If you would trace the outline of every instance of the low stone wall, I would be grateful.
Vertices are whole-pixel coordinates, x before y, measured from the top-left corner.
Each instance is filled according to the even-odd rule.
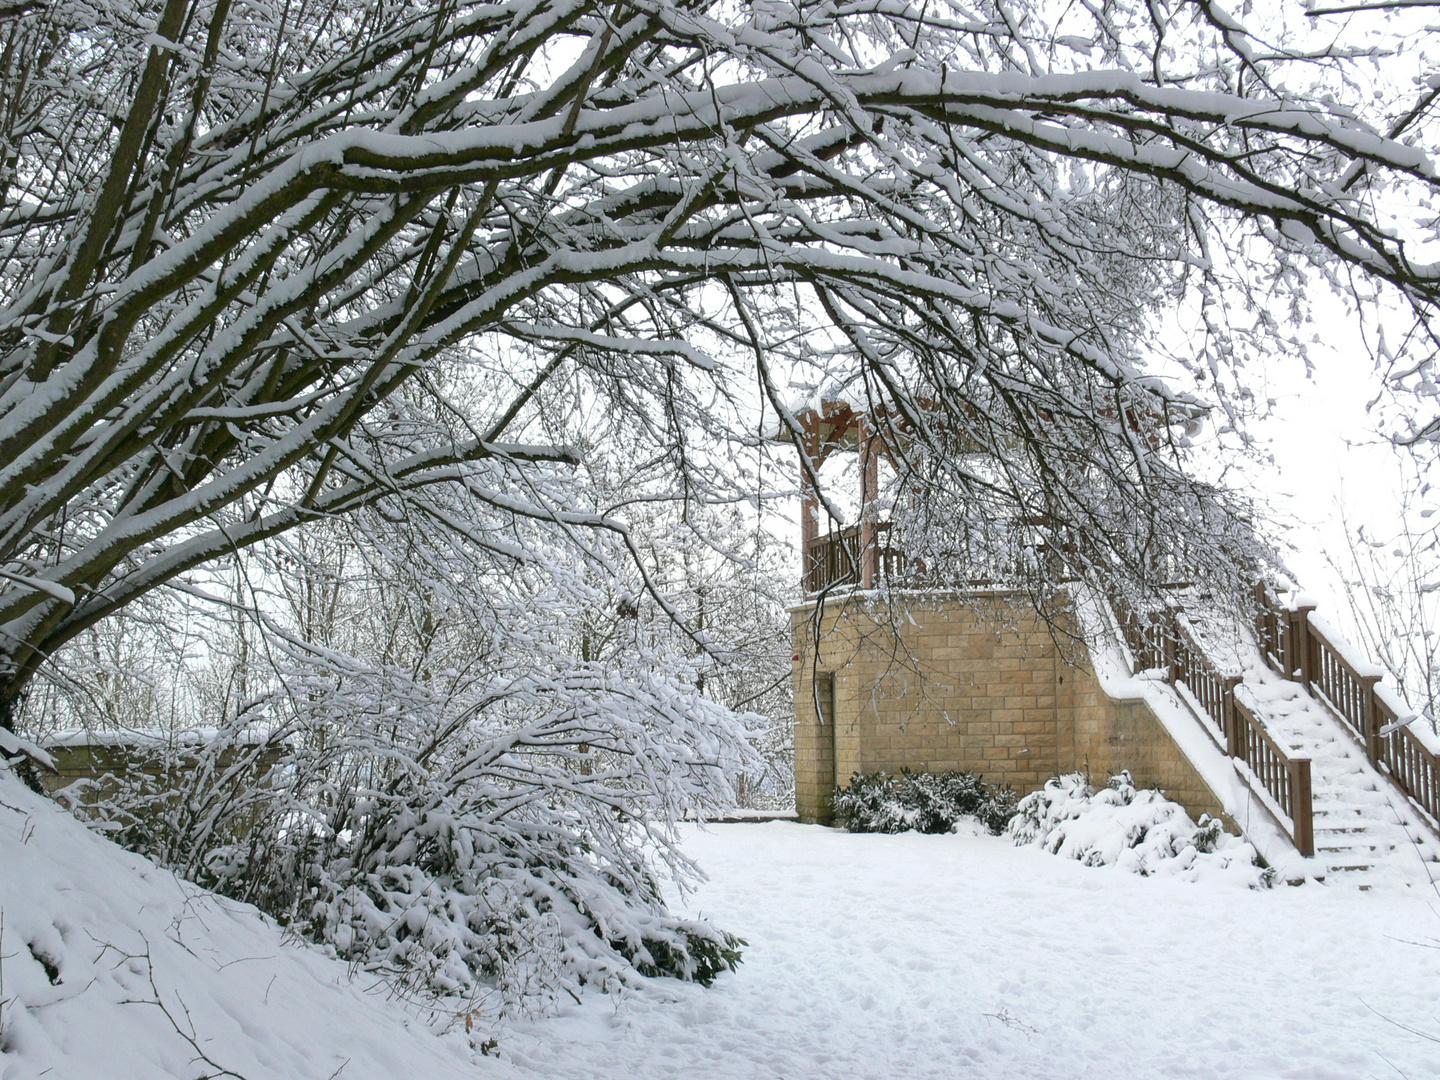
[[[1025,596],[1000,592],[918,594],[894,600],[894,608],[872,596],[856,595],[828,602],[818,636],[809,605],[792,611],[792,635],[797,658],[794,675],[796,799],[801,821],[827,821],[832,788],[857,772],[970,770],[1025,795],[1056,774],[1082,769],[1099,781],[1127,767],[1140,786],[1159,786],[1195,816],[1205,812],[1219,817],[1220,803],[1144,701],[1116,701],[1106,695],[1092,672],[1083,667],[1084,649],[1078,645],[1067,658]],[[816,711],[829,712],[833,678],[834,724],[818,722]]]
[[[103,737],[92,743],[63,743],[46,745],[56,770],[37,770],[48,795],[65,794],[61,801],[81,817],[96,818],[124,787],[125,820],[151,828],[181,810],[217,814],[222,834],[232,839],[246,839],[254,827],[258,810],[254,796],[265,796],[269,775],[286,749],[280,745],[228,745],[207,761],[198,743],[168,743],[155,739],[125,740]]]

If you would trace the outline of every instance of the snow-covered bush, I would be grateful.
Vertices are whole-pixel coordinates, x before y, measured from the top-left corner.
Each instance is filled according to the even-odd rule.
[[[852,832],[896,833],[911,830],[930,834],[950,832],[962,817],[973,816],[994,834],[1002,832],[1015,808],[1015,795],[1008,786],[996,789],[971,772],[919,773],[905,769],[898,776],[880,772],[854,775],[846,788],[837,788],[832,801],[833,822]]]
[[[154,748],[160,769],[111,776],[71,789],[66,800],[118,841],[223,894],[255,903],[305,938],[421,997],[460,996],[472,1012],[539,1012],[586,985],[611,989],[639,976],[672,976],[708,984],[739,962],[742,941],[703,922],[670,915],[657,876],[668,869],[683,882],[695,872],[677,851],[670,825],[687,808],[725,806],[726,756],[740,757],[733,715],[647,665],[612,670],[563,662],[507,672],[507,685],[427,685],[396,668],[364,668],[349,657],[312,658],[283,670],[285,687],[250,711],[251,720],[269,713],[275,734],[266,773],[255,783],[253,747],[229,769],[215,767],[240,741],[233,725],[212,734],[202,747],[181,741]],[[274,713],[286,705],[295,716],[279,724]]]
[[[586,985],[613,987],[638,973],[708,981],[738,962],[740,941],[706,924],[669,915],[656,875],[665,868],[685,879],[694,872],[677,852],[669,825],[690,807],[723,807],[729,795],[726,779],[745,755],[736,716],[702,697],[676,675],[678,663],[586,663],[542,654],[512,658],[506,670],[423,680],[392,666],[361,667],[352,658],[315,656],[285,672],[284,703],[296,717],[297,747],[281,760],[271,813],[246,842],[207,849],[196,880],[263,907],[311,940],[418,993],[465,996],[500,1011],[537,1010]]]
[[[329,540],[305,532],[275,548],[268,564],[247,569],[273,590],[264,607],[215,593],[217,616],[208,622],[192,591],[186,608],[152,614],[200,635],[204,664],[178,665],[178,709],[216,710],[226,718],[202,739],[158,739],[146,767],[72,792],[84,816],[126,844],[201,884],[258,906],[300,934],[414,995],[449,998],[468,1014],[542,1010],[587,986],[612,987],[652,975],[707,982],[738,963],[742,941],[705,923],[671,915],[666,897],[699,875],[678,849],[674,825],[688,815],[713,816],[733,806],[735,779],[765,767],[750,745],[766,718],[725,707],[700,689],[719,662],[635,583],[621,580],[623,550],[561,542],[544,526],[509,526],[518,565],[498,565],[488,552],[421,530],[398,513]],[[91,679],[98,688],[131,685],[98,668]],[[108,731],[110,716],[80,718]],[[137,709],[142,719],[158,712],[147,699]],[[288,617],[276,597],[299,600]]]
[[[1224,831],[1222,822],[1203,814],[1197,825],[1179,804],[1168,800],[1159,789],[1138,789],[1128,771],[1123,771],[1097,792],[1080,772],[1053,777],[1044,788],[1020,800],[1007,828],[1017,846],[1033,844],[1049,852],[1093,866],[1114,864],[1141,875],[1165,874],[1191,879],[1220,874],[1258,888],[1269,884],[1269,872],[1257,866],[1256,852],[1250,844]]]

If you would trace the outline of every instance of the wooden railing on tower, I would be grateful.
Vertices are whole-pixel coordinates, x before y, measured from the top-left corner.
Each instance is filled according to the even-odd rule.
[[[810,594],[820,593],[836,587],[861,584],[866,578],[875,583],[900,577],[904,573],[905,563],[903,556],[888,546],[889,524],[881,522],[870,525],[873,541],[868,547],[862,547],[862,528],[855,526],[819,537],[809,542],[806,548],[804,563],[804,590]]]
[[[839,587],[886,584],[909,588],[964,588],[991,587],[1008,582],[1022,581],[1033,575],[1035,560],[1043,560],[1051,580],[1065,580],[1065,552],[1043,543],[1017,547],[1011,564],[966,571],[952,567],[958,560],[940,560],[952,568],[940,569],[923,558],[913,557],[891,543],[892,527],[890,522],[870,522],[809,539],[804,545],[803,589],[809,596]],[[867,528],[871,542],[864,543]]]

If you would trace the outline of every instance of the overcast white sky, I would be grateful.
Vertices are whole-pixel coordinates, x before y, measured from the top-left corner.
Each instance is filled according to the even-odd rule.
[[[1277,519],[1288,526],[1283,535],[1295,549],[1289,559],[1302,587],[1335,608],[1340,598],[1323,596],[1336,588],[1322,554],[1326,546],[1340,555],[1347,540],[1339,519],[1342,507],[1352,522],[1368,521],[1386,533],[1398,525],[1399,477],[1394,451],[1384,444],[1375,418],[1364,407],[1375,395],[1378,380],[1365,354],[1335,347],[1315,350],[1316,373],[1311,379],[1296,371],[1291,391],[1277,394],[1275,411],[1269,419],[1256,425],[1258,434],[1267,441],[1277,467],[1272,471],[1255,468],[1252,479],[1258,490],[1270,494]]]
[[[1399,527],[1401,473],[1397,453],[1386,438],[1392,428],[1371,404],[1384,386],[1354,318],[1320,304],[1314,331],[1318,340],[1307,347],[1311,371],[1299,355],[1274,358],[1258,389],[1275,402],[1268,416],[1253,423],[1250,429],[1261,450],[1273,459],[1273,466],[1262,461],[1248,462],[1230,482],[1244,481],[1268,508],[1282,540],[1288,544],[1287,560],[1301,587],[1321,603],[1327,617],[1344,627],[1350,623],[1338,576],[1326,561],[1326,550],[1343,559],[1347,540],[1341,512],[1352,524],[1367,523],[1373,535],[1388,536]]]

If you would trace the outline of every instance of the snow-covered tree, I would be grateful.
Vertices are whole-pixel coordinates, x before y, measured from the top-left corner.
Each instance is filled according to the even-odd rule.
[[[519,568],[384,500],[354,515],[259,544],[218,572],[148,596],[93,631],[31,703],[50,723],[99,728],[128,747],[132,760],[97,782],[81,781],[58,796],[124,844],[226,895],[248,900],[352,962],[474,1017],[545,1007],[564,993],[660,973],[707,981],[737,958],[735,940],[706,924],[670,915],[662,884],[694,874],[675,844],[674,822],[730,806],[732,782],[761,763],[746,742],[761,718],[712,701],[699,690],[716,660],[667,618],[637,611],[630,590],[592,569],[597,554],[624,571],[623,544],[577,550],[553,524],[530,522],[513,531],[529,558]],[[451,506],[476,529],[501,525],[482,506]],[[663,529],[649,536],[652,551],[663,547]],[[170,699],[156,708],[156,684]]]
[[[1151,376],[1144,338],[1149,313],[1193,288],[1216,303],[1238,282],[1265,308],[1309,266],[1338,279],[1355,268],[1399,291],[1428,328],[1440,271],[1414,258],[1381,207],[1397,186],[1428,199],[1437,178],[1424,146],[1436,91],[1422,84],[1417,100],[1372,95],[1374,50],[1292,43],[1292,26],[1251,33],[1213,0],[1061,6],[1038,2],[675,2],[668,0],[235,4],[232,0],[119,0],[13,6],[3,16],[3,202],[0,206],[0,700],[7,711],[45,660],[107,615],[218,556],[387,497],[466,535],[431,493],[452,486],[506,515],[556,521],[569,531],[624,529],[623,517],[554,500],[543,478],[575,457],[575,448],[533,441],[538,409],[597,408],[642,437],[681,495],[703,499],[736,486],[715,444],[753,436],[757,397],[790,428],[794,387],[868,398],[904,426],[919,481],[963,496],[961,513],[1086,533],[1084,560],[1106,571],[1143,567],[1153,540],[1183,530],[1203,546],[1226,508],[1178,467],[1175,452],[1196,407]],[[1222,371],[1234,341],[1219,321],[1195,361]],[[471,540],[504,549],[498,533]]]
[[[1339,522],[1345,531],[1346,547],[1327,553],[1327,561],[1344,588],[1350,630],[1366,655],[1374,660],[1413,712],[1423,715],[1433,729],[1440,714],[1440,545],[1430,484],[1422,470],[1427,463],[1414,455],[1412,448],[1396,447],[1395,454],[1394,486],[1399,495],[1392,515],[1375,522],[1339,509]],[[1377,480],[1387,474],[1377,469]]]

